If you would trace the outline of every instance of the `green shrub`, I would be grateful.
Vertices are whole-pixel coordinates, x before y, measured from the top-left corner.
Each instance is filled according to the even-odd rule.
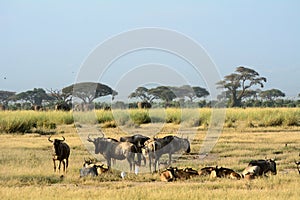
[[[151,119],[147,111],[141,110],[136,112],[131,112],[130,115],[131,120],[135,123],[137,124],[141,124],[150,123],[151,121]]]

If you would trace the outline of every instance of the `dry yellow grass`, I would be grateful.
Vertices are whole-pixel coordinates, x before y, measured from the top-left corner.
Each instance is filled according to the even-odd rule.
[[[64,136],[71,147],[70,166],[67,174],[62,179],[59,173],[54,173],[51,158],[51,145],[47,140],[47,135],[28,134],[18,135],[0,134],[0,169],[0,193],[1,199],[254,199],[299,199],[300,176],[295,168],[294,159],[300,159],[300,133],[298,127],[292,127],[287,130],[283,128],[255,128],[242,130],[234,128],[225,128],[217,144],[205,160],[199,160],[198,155],[206,130],[194,128],[198,133],[192,142],[192,155],[175,155],[176,161],[173,166],[190,166],[198,169],[205,166],[216,165],[232,168],[240,173],[251,159],[262,159],[266,157],[272,158],[276,157],[278,174],[267,178],[256,179],[252,181],[220,179],[212,180],[206,177],[198,177],[193,179],[171,183],[160,182],[157,174],[142,173],[138,175],[130,174],[123,181],[119,176],[119,172],[115,170],[112,174],[100,177],[79,179],[79,173],[84,157],[91,156],[83,144],[73,125],[62,125],[57,127],[57,134],[51,137]],[[162,126],[160,136],[176,132],[181,125],[167,124],[147,124],[137,128],[131,128],[137,133],[145,134],[154,130],[156,126]],[[104,129],[105,135],[117,138],[125,134],[123,129],[118,128]],[[163,160],[168,159],[163,156]]]

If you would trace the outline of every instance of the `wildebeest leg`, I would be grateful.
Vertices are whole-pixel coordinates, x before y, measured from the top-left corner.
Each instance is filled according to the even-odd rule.
[[[137,163],[140,167],[141,165],[141,155],[142,157],[141,153],[137,153],[137,159],[138,159]]]
[[[65,172],[66,166],[65,162],[66,161],[62,160],[63,166],[63,172]]]
[[[62,160],[59,160],[59,162],[58,169],[60,173],[61,164]]]
[[[67,172],[68,164],[68,157],[66,160],[66,170]]]
[[[159,158],[155,157],[154,166],[154,171],[157,172],[157,167],[159,171]]]
[[[151,159],[152,161],[152,157],[149,155],[148,154],[149,159],[149,163],[150,173],[152,173],[151,167],[152,163]]]
[[[108,158],[107,160],[107,164],[110,169],[111,166],[111,158]]]
[[[173,154],[169,153],[169,161],[168,165],[171,166],[172,155]]]
[[[146,166],[146,158],[142,155],[141,155],[144,161],[144,166]],[[299,171],[299,173],[300,173],[300,172]]]
[[[55,159],[53,159],[54,169],[54,173],[56,170],[56,166]]]
[[[129,161],[130,171],[135,170],[134,156],[134,154],[131,155],[133,156],[128,157],[127,159],[128,163]]]

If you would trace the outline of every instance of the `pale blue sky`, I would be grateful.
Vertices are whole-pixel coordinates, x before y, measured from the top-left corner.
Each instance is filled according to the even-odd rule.
[[[28,0],[18,1],[13,0],[7,1],[0,0],[0,90],[4,90],[20,92],[38,87],[50,89],[60,89],[74,83],[81,65],[92,50],[103,41],[112,36],[128,30],[145,27],[159,27],[174,30],[189,36],[199,43],[207,51],[218,68],[222,77],[234,71],[236,67],[242,65],[252,68],[268,79],[264,89],[276,88],[285,92],[287,96],[294,97],[300,93],[299,81],[300,73],[300,1],[282,0],[219,1],[215,0],[197,1],[117,1],[32,1]],[[200,80],[190,80],[192,84],[197,84]],[[111,86],[116,85],[108,80],[106,84]],[[165,55],[161,55],[163,60],[170,58]],[[149,55],[145,55],[147,62],[149,62]],[[170,65],[175,62],[170,60]]]

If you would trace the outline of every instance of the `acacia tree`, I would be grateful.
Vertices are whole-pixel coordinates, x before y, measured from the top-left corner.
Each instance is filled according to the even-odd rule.
[[[72,97],[76,97],[82,100],[84,104],[91,104],[95,99],[103,96],[112,95],[112,98],[118,94],[118,93],[108,86],[104,84],[92,82],[83,82],[79,83],[76,83],[62,89],[62,93],[67,96],[72,95]]]
[[[232,107],[241,107],[242,105],[242,99],[247,95],[247,91],[251,88],[256,85],[258,85],[262,88],[264,87],[263,82],[265,82],[268,80],[264,77],[261,77],[258,72],[252,69],[241,66],[236,68],[235,73],[230,74],[224,77],[224,79],[218,82],[217,85],[219,88],[223,88],[227,90],[230,96],[229,106]]]
[[[270,100],[268,101],[275,101],[273,100],[279,97],[285,97],[285,92],[284,94],[281,90],[277,89],[269,89],[271,90],[261,91],[259,95],[262,99]]]
[[[54,99],[49,95],[48,95],[44,89],[40,88],[35,88],[32,90],[30,90],[16,94],[15,96],[11,97],[11,99],[17,101],[17,100],[21,100],[29,102],[33,105],[40,106],[42,105],[43,101],[49,101]]]
[[[14,96],[16,92],[6,91],[0,91],[0,103],[3,104],[7,104],[10,99],[10,97]]]
[[[196,86],[193,87],[189,85],[182,85],[184,86],[176,87],[172,87],[172,90],[177,94],[175,95],[179,98],[183,98],[183,100],[186,96],[192,103],[196,98],[200,98],[205,97],[209,95],[209,92],[204,88]]]
[[[170,87],[164,86],[157,86],[159,87],[149,89],[149,94],[155,97],[153,98],[156,99],[160,99],[164,101],[165,102],[165,106],[168,107],[171,101],[177,97]]]
[[[128,96],[128,98],[137,98],[141,100],[143,102],[152,103],[155,98],[157,98],[157,97],[150,93],[149,94],[149,89],[148,89],[144,87],[138,87],[137,89]]]

